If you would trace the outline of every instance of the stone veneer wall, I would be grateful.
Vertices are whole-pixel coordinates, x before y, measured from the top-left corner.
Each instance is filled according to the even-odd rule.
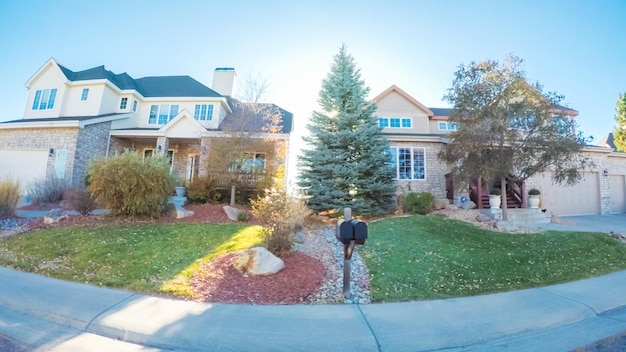
[[[72,184],[78,186],[83,186],[85,176],[92,161],[106,157],[111,121],[86,126],[78,132],[72,178]]]
[[[396,180],[398,187],[397,194],[408,192],[429,192],[433,194],[436,199],[446,200],[446,189],[445,174],[449,173],[449,168],[445,162],[440,162],[437,156],[443,145],[440,143],[416,142],[396,142],[390,141],[390,147],[421,147],[425,148],[425,169],[426,175],[425,180]]]

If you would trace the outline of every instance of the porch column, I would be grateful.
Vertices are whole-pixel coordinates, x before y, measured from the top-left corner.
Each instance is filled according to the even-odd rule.
[[[166,154],[169,148],[169,139],[166,137],[158,137],[157,140],[156,147],[157,153]]]
[[[200,177],[208,177],[208,164],[209,156],[210,142],[209,138],[202,138],[200,142],[200,152],[199,156],[198,175]]]

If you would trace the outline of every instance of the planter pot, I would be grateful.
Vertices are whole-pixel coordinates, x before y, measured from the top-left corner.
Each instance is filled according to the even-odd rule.
[[[185,195],[185,187],[177,187],[179,186],[175,187],[176,196],[179,197],[184,197]]]
[[[540,197],[539,195],[530,195],[529,194],[528,199],[529,208],[538,208]]]
[[[490,208],[500,208],[501,202],[501,196],[499,195],[489,195],[489,200]]]

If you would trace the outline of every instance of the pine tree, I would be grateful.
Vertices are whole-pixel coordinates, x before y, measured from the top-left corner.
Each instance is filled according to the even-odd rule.
[[[304,138],[310,149],[304,150],[300,162],[301,173],[298,185],[304,189],[310,197],[308,206],[315,211],[338,209],[349,207],[357,214],[375,214],[388,211],[393,206],[392,199],[396,188],[393,179],[394,174],[386,153],[388,142],[382,135],[376,119],[373,114],[377,107],[365,99],[370,90],[361,79],[360,72],[356,65],[352,56],[348,54],[344,44],[335,56],[329,73],[323,81],[318,100],[322,111],[314,112],[307,127],[311,135]]]
[[[616,112],[615,119],[618,125],[615,129],[613,135],[614,139],[614,143],[617,151],[626,152],[626,94],[620,94],[618,100],[616,104]]]

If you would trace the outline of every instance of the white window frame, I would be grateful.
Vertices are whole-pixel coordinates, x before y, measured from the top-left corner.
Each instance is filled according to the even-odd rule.
[[[89,88],[83,88],[81,95],[81,101],[87,101],[89,92]]]
[[[48,110],[53,109],[57,92],[56,87],[51,89],[43,89],[35,91],[35,96],[33,101],[32,110]]]
[[[151,104],[148,120],[148,125],[163,125],[172,120],[179,112],[179,104]],[[165,116],[165,121],[160,117]]]
[[[444,131],[456,131],[459,129],[458,128],[457,124],[453,122],[441,121],[439,123],[438,121],[438,126],[439,130]]]
[[[200,121],[211,121],[213,116],[214,109],[213,104],[196,104],[194,110],[194,119]]]
[[[401,129],[405,129],[412,128],[412,118],[408,117],[379,117],[378,119],[379,123],[379,127],[386,128]]]
[[[120,101],[120,110],[126,110],[128,105],[128,97],[122,97]]]
[[[425,147],[399,146],[392,146],[387,149],[388,156],[393,159],[392,164],[395,168],[396,175],[394,179],[399,180],[404,180],[425,181],[426,179],[427,168],[426,159],[426,152]],[[409,153],[408,155],[410,159],[409,164],[410,166],[409,177],[401,177],[400,166],[400,150],[403,149]],[[423,172],[420,177],[415,177],[419,174],[416,171],[416,162],[415,157],[421,153],[422,160],[423,166]],[[394,154],[390,153],[394,150]]]

